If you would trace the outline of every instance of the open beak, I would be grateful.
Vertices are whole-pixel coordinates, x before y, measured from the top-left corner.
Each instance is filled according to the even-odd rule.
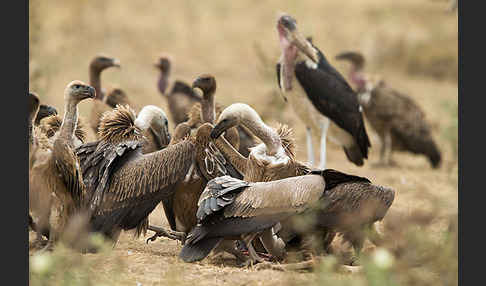
[[[299,31],[295,28],[294,30],[290,31],[288,29],[289,38],[292,43],[295,44],[296,47],[313,61],[316,63],[319,61],[318,56],[316,51],[308,41],[301,35]]]

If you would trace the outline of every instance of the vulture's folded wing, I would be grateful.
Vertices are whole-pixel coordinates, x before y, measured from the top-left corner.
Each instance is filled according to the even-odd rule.
[[[82,202],[83,198],[86,194],[78,159],[73,150],[64,140],[59,139],[54,142],[53,149],[53,158],[55,165],[65,184],[67,189],[70,193],[75,205],[79,210],[82,206]]]
[[[82,172],[87,194],[85,202],[91,211],[95,211],[102,201],[104,192],[109,186],[111,176],[115,169],[116,161],[121,159],[124,156],[142,146],[142,142],[138,141],[128,141],[116,144],[101,141],[97,141],[81,145],[81,146],[76,149],[76,153],[80,161]]]

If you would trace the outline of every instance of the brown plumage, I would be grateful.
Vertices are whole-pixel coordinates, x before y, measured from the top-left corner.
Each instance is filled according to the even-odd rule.
[[[34,144],[33,131],[34,120],[36,117],[38,113],[39,109],[39,105],[40,101],[38,96],[34,93],[30,92],[28,94],[28,133],[29,147],[29,151],[30,151],[33,144]]]
[[[53,115],[46,117],[41,120],[39,126],[40,130],[44,133],[51,142],[54,142],[57,136],[62,124],[62,118],[58,115]],[[74,143],[74,147],[77,147],[85,143],[86,139],[86,132],[82,117],[78,117],[78,120],[76,125]]]
[[[226,162],[226,158],[220,153],[212,142],[210,135],[212,128],[212,124],[215,116],[214,95],[216,88],[216,82],[213,76],[209,75],[201,75],[193,82],[193,88],[201,89],[203,94],[202,100],[199,106],[194,108],[189,121],[178,125],[176,131],[174,142],[178,142],[182,136],[189,136],[191,128],[197,128],[193,138],[196,140],[196,162],[185,180],[176,187],[173,200],[164,204],[164,209],[170,225],[171,229],[175,231],[186,232],[190,231],[196,224],[196,220],[197,202],[208,181],[217,176],[229,173],[233,176],[241,176],[234,168]],[[238,135],[236,129],[233,128],[225,134],[226,138],[231,142],[232,146],[238,147]],[[156,234],[152,239],[158,235]]]
[[[119,88],[114,88],[107,92],[102,88],[101,79],[101,75],[102,71],[111,67],[116,67],[120,68],[120,62],[118,59],[102,55],[98,55],[90,61],[89,71],[90,83],[96,90],[97,96],[95,101],[94,99],[89,120],[89,124],[95,135],[97,138],[98,127],[103,113],[112,109],[118,104],[125,105],[130,103],[127,96],[124,91]]]
[[[382,80],[374,80],[369,76],[363,73],[363,69],[365,61],[363,56],[359,53],[353,52],[346,52],[338,55],[336,59],[349,60],[352,64],[350,75],[350,79],[355,85],[358,92],[358,97],[366,117],[373,128],[378,134],[381,140],[380,163],[388,166],[391,162],[392,151],[405,151],[426,156],[434,168],[439,168],[441,161],[441,152],[438,147],[433,138],[430,126],[425,117],[425,114],[418,104],[410,97],[390,87]]]
[[[166,115],[164,111],[160,108],[156,106],[152,105],[148,105],[143,107],[137,116],[137,118],[135,121],[135,125],[139,127],[143,133],[145,138],[145,142],[142,150],[144,154],[153,152],[164,149],[169,143],[171,139],[169,131],[168,120]]]
[[[53,115],[57,115],[58,113],[56,109],[56,108],[53,107],[48,105],[42,104],[39,106],[39,110],[36,117],[35,118],[35,123],[34,125],[38,126],[43,118]]]
[[[342,173],[334,170],[314,171],[306,175],[294,177],[268,182],[248,182],[225,176],[210,181],[201,196],[198,203],[199,207],[197,212],[198,224],[188,236],[186,244],[179,255],[186,262],[198,261],[206,257],[213,248],[225,239],[236,239],[241,236],[243,240],[247,243],[250,256],[255,256],[258,262],[258,257],[250,245],[251,240],[261,233],[261,241],[270,253],[282,255],[284,243],[275,239],[272,233],[267,231],[281,221],[297,216],[307,216],[316,213],[320,216],[311,227],[307,228],[303,234],[307,236],[311,232],[325,228],[334,228],[345,233],[359,247],[359,232],[353,230],[360,229],[365,224],[370,224],[377,220],[382,219],[393,201],[394,194],[392,190],[370,185],[367,179]],[[302,231],[302,223],[295,226],[295,231]]]
[[[223,141],[217,142],[216,146],[220,149],[223,154],[229,158],[231,163],[244,175],[244,180],[248,182],[267,182],[291,177],[304,175],[310,172],[310,168],[304,164],[296,160],[294,151],[295,147],[292,135],[292,130],[285,125],[280,125],[277,130],[266,125],[261,119],[254,109],[245,104],[233,104],[225,109],[218,119],[218,123],[211,134],[212,138],[216,138],[228,128],[241,124],[253,132],[263,143],[252,148],[248,157],[249,158],[245,158],[234,149]],[[257,256],[251,255],[252,263],[261,259]],[[268,237],[271,229],[265,231],[263,236]],[[249,245],[249,252],[255,253],[252,245]]]
[[[176,80],[172,85],[171,92],[167,93],[168,88],[170,84],[170,75],[172,67],[170,56],[162,54],[154,65],[160,71],[157,83],[157,88],[162,96],[166,98],[169,110],[172,120],[176,126],[179,124],[188,120],[188,114],[192,106],[196,103],[201,102],[202,97],[192,90],[191,86],[180,80]]]
[[[49,236],[49,246],[56,242],[70,218],[81,206],[81,201],[85,190],[79,168],[79,163],[73,151],[75,142],[75,131],[78,118],[77,104],[81,101],[88,98],[94,98],[95,94],[94,88],[79,81],[73,81],[65,88],[64,97],[66,106],[63,121],[58,134],[50,149],[39,150],[38,157],[31,169],[29,175],[29,206],[39,239],[43,234]],[[51,216],[52,207],[55,211],[55,215]]]
[[[105,113],[102,119],[99,132],[100,140],[82,145],[76,151],[79,158],[88,195],[85,201],[92,214],[90,222],[91,231],[101,232],[116,242],[121,230],[137,229],[139,234],[144,232],[147,225],[147,217],[159,202],[168,200],[173,196],[174,188],[178,183],[184,179],[193,161],[195,150],[195,142],[190,138],[181,141],[162,150],[142,155],[142,148],[144,140],[142,129],[135,124],[136,120],[135,113],[129,107],[117,106],[114,110]]]

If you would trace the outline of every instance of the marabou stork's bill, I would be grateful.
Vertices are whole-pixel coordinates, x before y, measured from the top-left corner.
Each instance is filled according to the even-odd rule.
[[[277,26],[282,54],[277,66],[277,76],[279,87],[286,101],[288,100],[296,113],[306,125],[307,133],[307,139],[308,159],[310,164],[314,164],[312,140],[320,135],[320,163],[318,168],[325,169],[326,161],[326,137],[329,128],[330,140],[343,147],[345,154],[350,161],[359,166],[363,165],[363,160],[368,157],[368,149],[371,145],[366,131],[360,106],[356,94],[343,77],[326,59],[319,49],[301,35],[297,28],[296,20],[288,15],[283,15],[278,18]]]

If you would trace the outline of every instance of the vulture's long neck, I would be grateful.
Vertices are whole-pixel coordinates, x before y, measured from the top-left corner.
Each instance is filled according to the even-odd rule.
[[[60,131],[59,137],[67,140],[71,145],[74,139],[74,132],[75,132],[78,119],[78,110],[77,106],[78,102],[72,100],[68,100],[65,106],[65,111],[63,121],[61,126]]]
[[[99,100],[103,100],[103,96],[101,89],[101,70],[93,66],[90,66],[90,71],[89,76],[90,80],[90,84],[96,91],[96,95],[95,99]]]
[[[214,92],[211,92],[203,97],[203,99],[201,102],[201,115],[203,123],[214,123],[215,119],[215,109],[214,96]]]
[[[258,117],[254,116],[246,117],[241,119],[241,124],[248,128],[248,129],[266,145],[267,154],[271,156],[275,155],[282,147],[281,141],[279,136],[276,131],[272,128],[268,126]]]

